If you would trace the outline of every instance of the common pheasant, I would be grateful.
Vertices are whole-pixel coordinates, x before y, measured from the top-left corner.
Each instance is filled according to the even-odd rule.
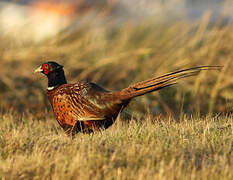
[[[36,72],[40,72],[47,76],[48,82],[47,95],[57,121],[66,132],[73,135],[79,132],[90,132],[101,129],[106,129],[114,123],[119,113],[128,105],[132,98],[143,95],[150,92],[156,91],[169,86],[176,84],[178,80],[199,74],[203,70],[217,70],[221,69],[221,66],[203,66],[180,70],[160,76],[156,78],[149,79],[130,86],[119,91],[108,91],[93,83],[89,82],[80,82],[73,84],[68,84],[65,77],[63,66],[51,61],[43,64],[34,71]]]

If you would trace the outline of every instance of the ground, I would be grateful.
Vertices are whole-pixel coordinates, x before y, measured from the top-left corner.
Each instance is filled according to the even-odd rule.
[[[23,117],[16,117],[5,114],[1,119],[0,130],[0,178],[7,179],[214,179],[233,179],[233,123],[232,116],[223,116],[196,118],[181,117],[176,120],[170,117],[151,117],[147,115],[144,122],[136,118],[128,123],[118,119],[117,123],[107,130],[90,134],[79,134],[74,138],[68,137],[57,124],[55,120],[51,118],[45,120],[34,119],[33,116]]]

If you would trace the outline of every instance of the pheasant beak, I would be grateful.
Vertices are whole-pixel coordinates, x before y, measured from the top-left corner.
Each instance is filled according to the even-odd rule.
[[[34,73],[39,73],[43,72],[42,66],[38,67],[37,69],[35,69]]]

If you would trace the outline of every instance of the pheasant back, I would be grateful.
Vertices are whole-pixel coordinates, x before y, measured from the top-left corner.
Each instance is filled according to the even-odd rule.
[[[75,84],[65,84],[58,87],[53,90],[48,90],[47,93],[48,99],[52,106],[53,111],[55,115],[56,119],[62,128],[68,133],[75,133],[80,131],[85,132],[91,132],[95,130],[103,128],[107,128],[113,124],[119,113],[129,102],[129,100],[120,100],[116,95],[118,94],[111,92],[107,91],[102,88],[94,83],[84,82],[80,82]]]

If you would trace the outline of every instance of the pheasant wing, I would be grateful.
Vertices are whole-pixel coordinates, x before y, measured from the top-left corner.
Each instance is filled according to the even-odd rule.
[[[53,109],[58,121],[61,126],[65,125],[74,126],[77,121],[99,121],[114,117],[119,113],[121,106],[121,101],[115,100],[111,92],[107,91],[93,83],[79,83],[68,86],[70,87],[66,87],[64,92],[61,87],[58,94],[53,99]]]

